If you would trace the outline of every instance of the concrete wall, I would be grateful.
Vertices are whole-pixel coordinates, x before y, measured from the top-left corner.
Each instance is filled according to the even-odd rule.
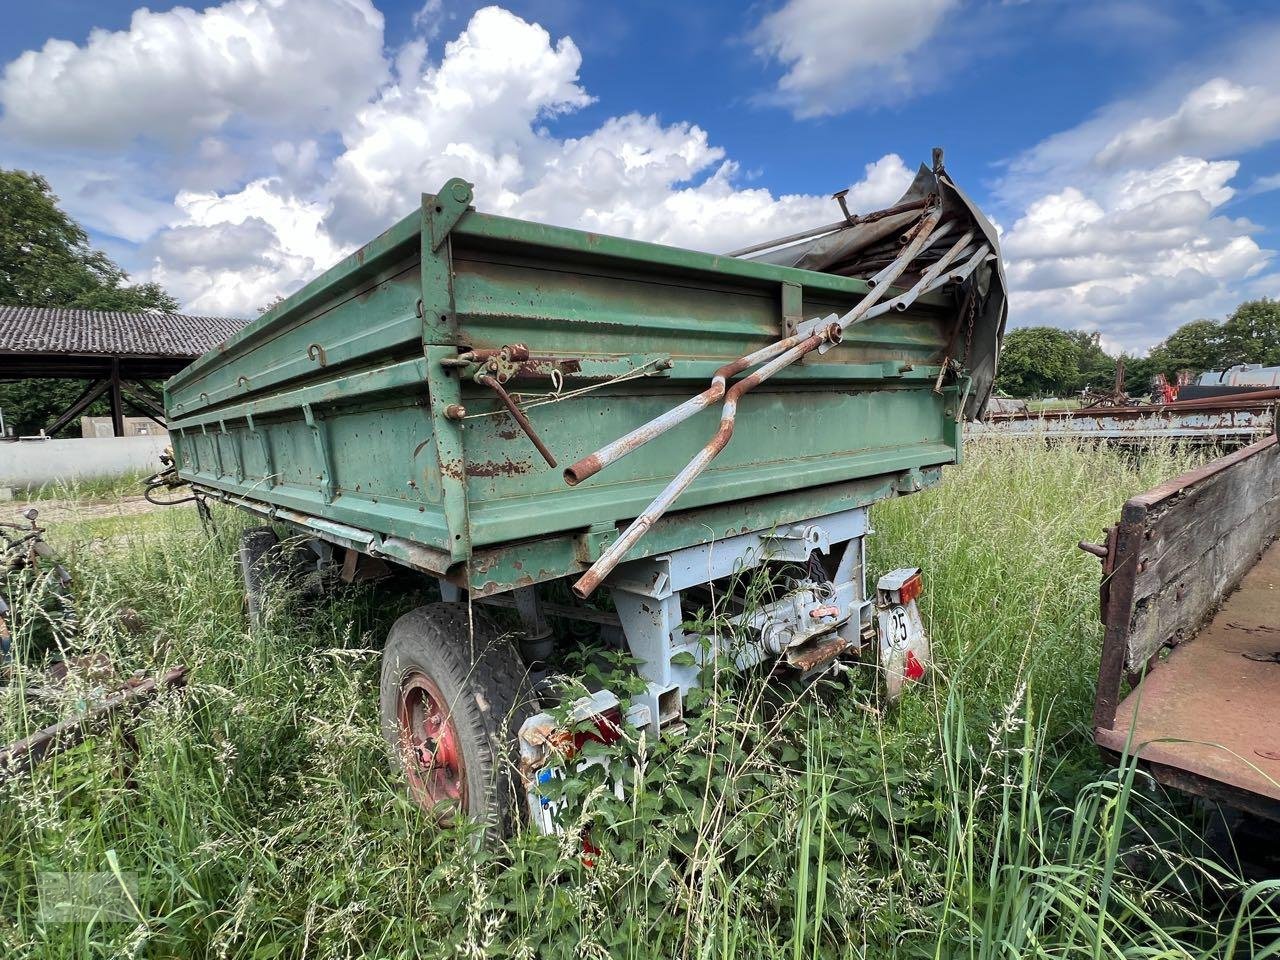
[[[167,435],[167,431],[148,417],[123,417],[123,436],[148,436]],[[110,416],[80,417],[81,436],[87,438],[108,438],[114,436],[112,420]]]
[[[0,486],[20,488],[81,477],[118,475],[138,471],[155,472],[161,468],[159,456],[168,444],[167,433],[156,436],[71,439],[34,441],[0,442]]]

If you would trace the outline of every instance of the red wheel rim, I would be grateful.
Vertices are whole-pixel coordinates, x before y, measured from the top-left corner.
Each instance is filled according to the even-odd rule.
[[[415,670],[406,673],[401,682],[397,712],[400,738],[406,776],[415,799],[426,809],[433,810],[443,803],[463,809],[466,803],[465,765],[456,728],[447,703],[436,683],[424,673]]]

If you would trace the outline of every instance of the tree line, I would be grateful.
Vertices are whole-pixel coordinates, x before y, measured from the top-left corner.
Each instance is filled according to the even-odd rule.
[[[1117,360],[1124,359],[1126,387],[1131,395],[1146,395],[1155,376],[1163,373],[1172,383],[1179,371],[1189,370],[1196,374],[1209,370],[1218,370],[1242,363],[1280,365],[1280,300],[1266,298],[1243,302],[1225,320],[1201,319],[1184,324],[1142,356],[1126,355],[1111,357],[1101,347],[1099,333],[1046,327],[1020,327],[1005,333],[996,388],[1009,396],[1025,398],[1064,397],[1075,395],[1088,388],[1109,389],[1114,383]]]

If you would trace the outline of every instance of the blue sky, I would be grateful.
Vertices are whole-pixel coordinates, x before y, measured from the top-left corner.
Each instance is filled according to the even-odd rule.
[[[1000,224],[1012,284],[1011,321],[1098,329],[1111,348],[1143,349],[1189,318],[1222,315],[1244,297],[1280,295],[1274,251],[1280,244],[1280,73],[1271,63],[1280,44],[1280,10],[1268,3],[1011,0],[772,0],[755,4],[705,3],[514,2],[495,7],[441,0],[236,0],[216,5],[48,0],[15,7],[0,45],[0,164],[40,170],[100,243],[138,278],[162,281],[193,311],[244,315],[295,287],[410,208],[416,195],[457,173],[475,181],[480,208],[707,249],[724,249],[831,218],[830,192],[851,184],[856,207],[888,204],[935,143],[945,147],[951,172]]]

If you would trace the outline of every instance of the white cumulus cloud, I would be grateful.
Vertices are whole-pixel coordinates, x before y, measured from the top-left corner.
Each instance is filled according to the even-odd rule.
[[[510,203],[508,192],[521,189],[541,175],[543,156],[557,146],[536,124],[548,118],[585,106],[591,99],[576,81],[582,57],[569,37],[554,43],[546,30],[498,7],[478,10],[460,36],[447,44],[440,64],[400,61],[398,81],[384,88],[374,101],[360,108],[343,133],[345,148],[333,166],[334,227],[347,238],[362,239],[371,229],[405,213],[423,190],[433,190],[451,175],[473,181],[488,203],[501,209]]]
[[[287,294],[337,261],[346,252],[332,241],[323,223],[329,207],[324,203],[290,195],[278,180],[260,179],[233,194],[182,192],[174,201],[182,216],[170,227],[157,233],[145,247],[153,263],[145,278],[159,282],[182,302],[187,310],[196,314],[252,316],[279,296]]]
[[[1271,265],[1275,252],[1259,244],[1260,227],[1238,213],[1238,199],[1273,189],[1280,177],[1257,177],[1250,183],[1238,183],[1243,155],[1280,139],[1280,74],[1272,67],[1280,23],[1263,24],[1229,44],[1171,71],[1155,86],[1101,107],[1090,119],[1049,137],[1012,158],[995,190],[999,211],[1014,221],[1005,248],[1011,285],[1011,322],[1099,329],[1125,348],[1139,351],[1166,337],[1179,324],[1199,318],[1224,316],[1245,298],[1280,295],[1280,277]]]
[[[382,16],[368,0],[234,0],[199,12],[183,6],[159,14],[144,8],[134,13],[127,31],[95,30],[83,45],[52,38],[39,50],[27,51],[8,64],[0,78],[0,101],[5,109],[0,131],[10,137],[43,146],[112,148],[122,146],[139,137],[187,141],[221,129],[233,120],[257,122],[290,129],[329,128],[368,98],[385,74]]]
[[[1135,168],[1046,194],[1031,202],[1003,238],[1011,289],[1011,317],[1021,324],[1037,323],[1105,330],[1111,341],[1132,350],[1147,347],[1186,320],[1223,313],[1233,305],[1241,283],[1263,271],[1271,256],[1251,236],[1257,229],[1248,221],[1223,215],[1219,208],[1235,195],[1230,183],[1238,171],[1238,162],[1176,157],[1152,168]]]
[[[835,114],[864,103],[879,104],[904,98],[934,83],[937,56],[918,56],[959,0],[857,0],[833,3],[826,0],[787,0],[781,7],[766,15],[750,35],[759,53],[782,64],[787,69],[777,85],[777,100],[793,109],[799,117]]]
[[[784,195],[738,185],[738,167],[699,125],[634,114],[612,117],[581,137],[557,137],[548,130],[550,120],[593,102],[577,78],[582,56],[570,38],[553,39],[544,28],[492,6],[478,11],[434,63],[418,41],[397,52],[394,76],[342,126],[342,146],[328,167],[329,173],[308,192],[298,193],[288,177],[261,177],[238,191],[184,191],[175,198],[179,214],[146,248],[152,264],[146,276],[170,287],[193,310],[244,315],[293,289],[414,208],[421,193],[433,191],[454,175],[473,181],[478,209],[631,237],[719,251],[833,219],[837,209],[828,196]],[[890,154],[866,165],[848,197],[852,208],[868,211],[894,202],[913,178],[900,156]],[[314,146],[291,150],[276,145],[276,162],[315,168]]]
[[[1174,112],[1162,117],[1144,117],[1132,126],[1118,133],[1098,154],[1097,161],[1107,167],[1126,162],[1143,162],[1171,154],[1188,153],[1214,157],[1267,142],[1280,134],[1280,81],[1269,88],[1263,85],[1242,85],[1224,77],[1215,77],[1190,91]]]

